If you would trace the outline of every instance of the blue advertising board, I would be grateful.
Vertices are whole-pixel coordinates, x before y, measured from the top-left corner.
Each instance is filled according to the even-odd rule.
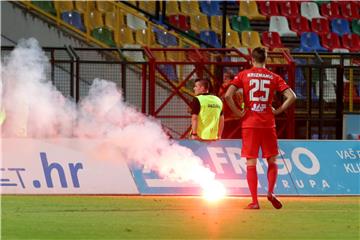
[[[279,140],[279,154],[277,158],[278,169],[278,178],[275,191],[278,195],[360,195],[360,141],[343,140],[341,141],[307,141]],[[194,153],[202,159],[204,166],[208,167],[216,174],[216,178],[224,184],[229,195],[250,195],[246,179],[246,159],[240,157],[241,147],[241,140],[223,140],[209,143],[187,140],[179,141],[180,145],[190,148]],[[160,178],[156,172],[150,171],[146,171],[140,166],[129,166],[132,172],[138,189],[141,194],[186,195],[197,195],[201,194],[201,189],[195,183],[183,183],[173,182]],[[267,164],[266,159],[262,159],[260,151],[257,165],[258,179],[258,191],[259,195],[265,195],[267,192]]]

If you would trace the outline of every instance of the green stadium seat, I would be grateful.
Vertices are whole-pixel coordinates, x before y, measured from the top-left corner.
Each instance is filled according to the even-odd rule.
[[[108,46],[115,47],[115,44],[113,39],[112,32],[108,29],[104,27],[99,27],[94,29],[93,29],[91,33],[92,36],[102,42],[108,45]]]
[[[46,12],[50,13],[51,15],[56,16],[56,11],[55,9],[52,1],[32,1],[32,4],[38,7]]]
[[[360,35],[360,19],[356,19],[352,20],[352,32],[357,34]]]
[[[251,31],[252,29],[250,25],[250,23],[249,19],[245,16],[234,16],[231,18],[231,22],[232,28],[233,29],[238,32],[247,31]]]

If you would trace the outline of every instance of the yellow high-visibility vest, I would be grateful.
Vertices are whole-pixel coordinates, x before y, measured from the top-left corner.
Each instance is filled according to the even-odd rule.
[[[200,103],[200,111],[198,116],[198,120],[197,133],[198,137],[204,140],[214,140],[218,139],[218,134],[220,118],[223,106],[221,99],[216,96],[212,95],[200,95],[196,96]]]

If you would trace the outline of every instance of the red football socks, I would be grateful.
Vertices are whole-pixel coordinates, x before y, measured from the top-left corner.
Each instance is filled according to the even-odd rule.
[[[257,175],[256,166],[247,166],[247,180],[249,187],[252,198],[252,202],[257,204],[258,203],[257,194],[258,179]]]
[[[269,193],[273,193],[275,184],[276,182],[278,170],[278,167],[276,163],[270,163],[268,166],[267,176],[268,180],[268,191]]]

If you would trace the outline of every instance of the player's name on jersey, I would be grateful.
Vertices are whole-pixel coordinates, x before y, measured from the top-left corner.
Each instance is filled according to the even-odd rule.
[[[267,78],[272,79],[273,77],[273,76],[269,74],[257,73],[249,73],[248,72],[247,77],[254,77]]]

